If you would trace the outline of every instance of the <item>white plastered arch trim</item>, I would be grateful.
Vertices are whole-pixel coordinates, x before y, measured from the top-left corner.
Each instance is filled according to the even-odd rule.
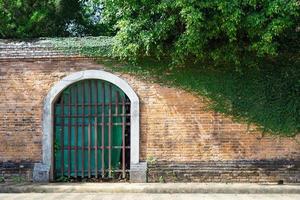
[[[43,123],[42,127],[43,131],[42,152],[43,160],[43,165],[47,166],[49,170],[52,164],[53,148],[52,149],[53,141],[53,105],[55,101],[59,96],[62,91],[70,85],[79,81],[89,79],[97,79],[106,81],[111,83],[115,85],[121,89],[129,98],[131,103],[130,116],[131,123],[130,130],[130,147],[130,162],[132,165],[139,164],[139,99],[134,91],[127,82],[117,76],[107,72],[99,70],[87,70],[73,73],[65,77],[53,86],[47,95],[44,102],[43,119]]]

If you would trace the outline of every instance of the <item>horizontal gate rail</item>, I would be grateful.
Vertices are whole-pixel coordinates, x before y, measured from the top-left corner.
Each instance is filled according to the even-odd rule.
[[[90,149],[89,148],[93,150],[97,149],[95,148],[100,149],[110,149],[108,148],[115,149],[122,149],[125,147],[121,146],[110,146],[112,147],[105,146],[104,148],[101,146],[94,147],[90,146],[92,147],[85,147],[82,149],[86,150]],[[73,150],[80,149],[82,148],[79,146],[64,146],[63,149],[65,150],[69,150],[69,149]],[[125,146],[126,149],[130,149],[130,146]]]
[[[81,103],[76,104],[80,107],[83,106],[94,106],[97,104],[95,103],[85,103],[83,104]],[[103,107],[108,106],[111,105],[108,103],[104,103],[106,104],[98,104],[98,108],[99,107],[105,106]],[[115,103],[113,102],[111,103],[112,106],[119,105],[121,106],[122,104],[122,102]],[[75,107],[76,105],[75,103],[71,103],[70,106]],[[131,105],[131,103],[129,102],[125,102],[125,105]]]
[[[107,122],[109,123],[104,123],[104,125],[108,126],[109,124],[119,126],[123,126],[123,123],[121,122],[115,123],[111,123]],[[83,126],[87,126],[92,123],[81,123],[83,124],[79,124],[77,125],[78,127]],[[61,124],[63,125],[59,124],[56,124],[57,126],[60,125],[62,128],[63,126],[68,127],[69,125],[70,124]],[[72,126],[76,127],[76,125],[77,124],[72,124],[69,126],[73,127]],[[125,123],[126,126],[130,126],[130,123]],[[100,124],[102,127],[103,123],[98,123],[98,127]],[[64,118],[66,119],[67,118],[68,120],[68,117]]]

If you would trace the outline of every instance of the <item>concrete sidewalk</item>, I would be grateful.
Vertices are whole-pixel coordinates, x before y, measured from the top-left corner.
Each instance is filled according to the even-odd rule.
[[[103,193],[14,193],[16,194],[8,193],[1,193],[0,198],[2,200],[128,200],[189,200],[249,200],[300,200],[300,194],[201,194],[197,193],[189,194],[178,193],[174,194],[165,194],[133,193],[109,193],[111,194]]]
[[[264,184],[243,184],[235,183],[231,184],[219,183],[55,183],[41,184],[27,183],[25,184],[0,184],[0,193],[208,193],[239,194],[300,194],[300,184],[288,185]]]

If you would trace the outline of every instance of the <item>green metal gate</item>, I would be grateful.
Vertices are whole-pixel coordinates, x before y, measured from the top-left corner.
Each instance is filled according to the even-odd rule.
[[[126,178],[129,167],[130,143],[130,128],[130,102],[125,93],[116,86],[106,81],[92,79],[80,81],[70,86],[64,90],[54,104],[54,160],[54,177],[56,180],[61,177],[78,178]]]

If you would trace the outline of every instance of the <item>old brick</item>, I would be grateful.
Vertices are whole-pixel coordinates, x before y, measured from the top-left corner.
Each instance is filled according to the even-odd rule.
[[[299,162],[300,158],[300,145],[293,139],[268,135],[264,136],[252,126],[250,128],[245,124],[234,122],[229,118],[207,110],[207,100],[202,97],[196,96],[182,90],[163,86],[139,79],[131,75],[115,73],[130,84],[140,98],[141,104],[140,161],[146,161],[150,158],[155,158],[157,164],[149,164],[149,180],[154,182],[159,181],[159,176],[164,176],[167,181],[175,181],[248,182],[257,182],[276,181],[280,178],[289,182],[300,182],[299,178],[295,178],[300,172]],[[69,57],[57,59],[50,58],[40,59],[0,59],[0,166],[2,172],[5,168],[2,164],[10,161],[17,163],[25,160],[32,164],[41,161],[42,120],[43,100],[52,86],[62,78],[73,72],[91,69],[104,70],[104,66],[88,59]]]

